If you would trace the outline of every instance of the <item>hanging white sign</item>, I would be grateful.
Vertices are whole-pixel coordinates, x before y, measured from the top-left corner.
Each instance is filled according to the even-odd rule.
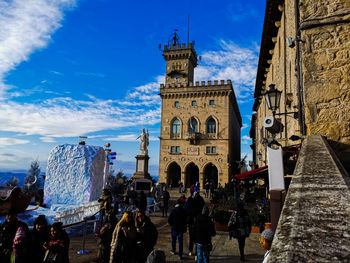
[[[284,179],[283,158],[282,153],[282,149],[280,146],[278,149],[274,149],[269,147],[267,147],[268,170],[269,178],[269,190],[284,190],[285,188]]]

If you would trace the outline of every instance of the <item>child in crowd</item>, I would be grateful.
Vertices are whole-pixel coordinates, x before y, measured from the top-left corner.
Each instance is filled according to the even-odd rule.
[[[27,262],[27,240],[26,233],[23,227],[19,227],[17,230],[14,240],[13,245],[13,252],[14,260],[10,262],[22,263],[23,261],[23,263]]]
[[[263,263],[267,263],[269,259],[269,255],[274,235],[274,231],[271,229],[266,229],[261,233],[261,237],[259,239],[261,246],[265,251],[266,249],[266,254],[265,252]]]

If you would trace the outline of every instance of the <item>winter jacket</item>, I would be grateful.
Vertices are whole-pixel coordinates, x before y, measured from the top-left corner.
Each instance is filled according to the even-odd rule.
[[[103,209],[105,207],[105,203],[113,204],[112,203],[112,196],[110,195],[106,195],[102,194],[98,199],[98,203],[100,204],[100,209]]]
[[[186,232],[187,220],[187,213],[185,209],[184,209],[182,205],[177,204],[170,214],[169,219],[168,217],[168,222],[172,228],[176,233],[184,233]]]
[[[209,216],[203,215],[198,215],[196,219],[194,225],[194,239],[195,243],[204,244],[210,244],[211,242],[211,237],[215,236],[216,234],[214,224]]]
[[[42,262],[46,251],[45,250],[43,246],[43,245],[49,241],[49,230],[47,226],[42,232],[37,231],[34,227],[31,233],[31,243],[30,241],[31,246],[30,250],[31,256],[31,262],[35,263],[40,262]]]
[[[25,223],[20,221],[21,220],[17,220],[13,222],[7,222],[7,221],[1,224],[0,231],[0,262],[9,262],[13,249],[13,241],[15,237],[18,228],[21,227],[25,230],[27,238],[28,236],[29,238],[29,232],[28,227]]]
[[[127,213],[125,213],[122,218],[118,223],[115,228],[112,235],[111,247],[110,256],[110,263],[116,263],[134,262],[135,255],[136,241],[136,231],[135,226],[133,221],[127,223],[126,221]],[[123,232],[123,227],[125,227],[127,231]]]
[[[69,250],[70,240],[65,230],[61,230],[57,235],[58,236],[50,236],[49,242],[47,245],[47,247],[49,251],[49,253],[53,253],[57,254],[56,260],[52,262],[59,263],[69,263]]]
[[[231,216],[228,224],[230,233],[230,237],[238,238],[249,237],[251,230],[251,222],[248,214],[246,210],[240,210],[233,212]]]
[[[157,241],[158,237],[158,232],[155,226],[147,216],[146,215],[144,219],[142,222],[136,221],[135,226],[136,226],[137,236],[137,261],[140,262],[146,262],[147,257],[153,249]]]

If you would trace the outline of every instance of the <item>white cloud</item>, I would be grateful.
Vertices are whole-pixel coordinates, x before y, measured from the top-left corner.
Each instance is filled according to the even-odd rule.
[[[252,142],[250,137],[245,135],[241,137],[241,144],[250,145]]]
[[[41,140],[46,143],[52,143],[56,142],[54,138],[50,137],[40,137]]]
[[[49,72],[55,75],[63,75],[63,73],[57,71],[51,70]]]
[[[61,25],[60,21],[63,19],[63,10],[76,4],[76,0],[65,0],[61,1],[57,0],[14,0],[12,1],[0,1],[0,79],[3,79],[5,73],[15,68],[21,62],[28,60],[30,54],[36,50],[45,47],[51,38],[51,34],[57,30]],[[5,92],[11,88],[3,84],[0,87],[0,97],[4,98]]]
[[[249,125],[244,123],[243,125],[242,123],[242,129],[241,127],[242,130],[248,127],[249,127]]]
[[[18,139],[14,138],[2,137],[0,139],[0,147],[4,147],[8,146],[17,145],[26,144],[30,142],[29,140]]]
[[[77,100],[67,97],[62,97],[38,86],[31,90],[16,91],[16,88],[2,83],[4,75],[22,62],[28,60],[31,53],[40,48],[44,47],[49,43],[51,36],[61,25],[64,10],[68,7],[75,4],[77,0],[30,0],[26,1],[14,0],[10,2],[0,2],[0,101],[0,130],[4,131],[17,132],[27,135],[40,135],[43,142],[54,142],[54,138],[65,137],[73,137],[100,131],[140,125],[152,125],[160,122],[161,100],[158,94],[160,83],[164,83],[164,76],[156,76],[155,81],[136,87],[122,99],[114,100],[102,100],[87,94],[85,99]],[[248,90],[252,90],[252,67],[255,75],[256,69],[248,63],[256,63],[257,58],[253,50],[238,47],[232,43],[220,41],[220,51],[209,51],[202,54],[203,64],[196,69],[197,78],[206,79],[232,79],[236,94],[240,98],[245,98]],[[34,92],[44,92],[57,95],[56,98],[30,103],[24,103],[14,102],[11,98],[21,96],[28,96]],[[105,77],[100,73],[79,72],[76,74],[98,77]],[[131,135],[120,135],[112,140],[131,140]],[[51,74],[62,75],[58,71],[50,70]],[[159,140],[155,136],[150,140]]]
[[[128,134],[126,135],[118,135],[115,137],[111,137],[103,139],[106,141],[128,141],[132,142],[136,141],[136,140],[139,135],[132,134]],[[159,140],[159,138],[154,136],[150,136],[149,139],[151,141],[155,141]]]
[[[248,100],[246,99],[251,97],[251,93],[254,89],[255,80],[258,60],[258,52],[254,46],[251,48],[244,48],[239,46],[232,42],[227,42],[222,39],[219,43],[221,48],[217,51],[208,51],[201,54],[202,58],[202,64],[195,69],[195,81],[206,80],[225,80],[230,79],[232,82],[236,96],[242,104]]]
[[[74,100],[68,97],[61,97],[44,101],[40,104],[21,104],[13,102],[4,103],[0,105],[0,130],[25,133],[27,135],[41,135],[44,137],[72,137],[97,131],[147,124],[152,125],[160,121],[160,107],[147,110],[143,108],[122,108],[116,105],[114,101],[110,100],[105,101],[96,99],[82,101]]]
[[[119,135],[115,137],[106,138],[105,141],[136,141],[136,139],[138,136],[134,134],[128,134],[126,135]]]

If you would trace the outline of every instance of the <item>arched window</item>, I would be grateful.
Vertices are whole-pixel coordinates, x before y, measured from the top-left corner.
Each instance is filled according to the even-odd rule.
[[[212,118],[210,118],[207,122],[207,133],[216,133],[216,121]]]
[[[189,120],[189,132],[198,132],[198,124],[197,120],[193,117]]]
[[[172,134],[175,135],[179,135],[180,133],[180,121],[177,119],[175,119],[172,124]]]

